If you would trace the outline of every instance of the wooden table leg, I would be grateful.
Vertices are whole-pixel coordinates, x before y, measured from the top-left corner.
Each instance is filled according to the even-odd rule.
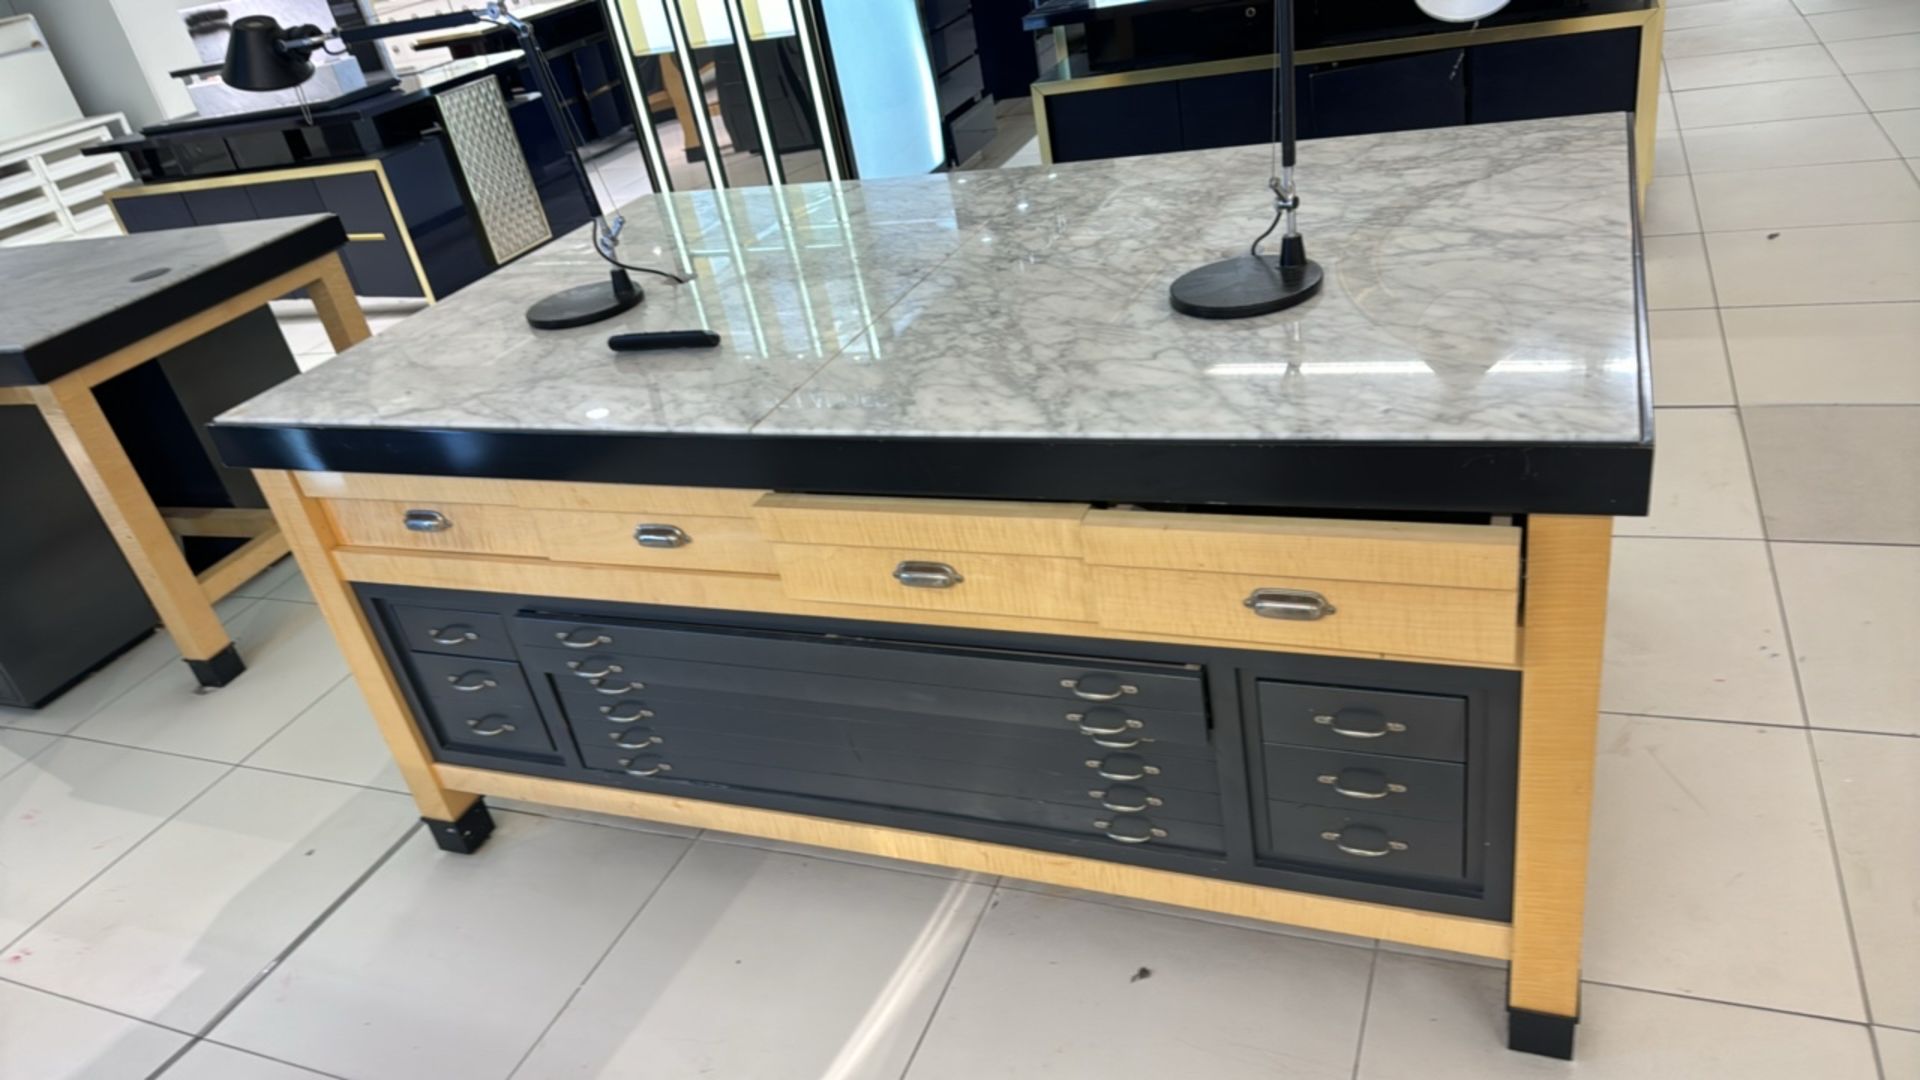
[[[30,389],[34,401],[147,594],[163,624],[201,685],[211,687],[225,686],[244,671],[244,665],[162,515],[153,502],[88,384],[70,377]]]
[[[492,830],[492,820],[479,796],[442,787],[434,770],[431,751],[412,719],[406,699],[385,660],[364,613],[349,584],[340,576],[331,553],[338,541],[323,507],[300,490],[292,473],[273,470],[255,470],[254,475],[287,540],[314,597],[432,834],[441,848],[463,854],[477,850]]]
[[[339,255],[336,251],[310,263],[318,272],[318,276],[306,286],[318,316],[336,352],[342,351],[372,335]]]
[[[1596,733],[1611,547],[1612,518],[1535,515],[1528,518],[1512,944],[1508,991],[1510,1048],[1570,1060],[1579,1011],[1581,951]]]

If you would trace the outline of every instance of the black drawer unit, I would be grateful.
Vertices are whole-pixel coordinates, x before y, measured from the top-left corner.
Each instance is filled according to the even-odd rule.
[[[941,834],[1199,875],[1493,919],[1509,915],[1518,673],[1241,650],[381,586],[357,587],[437,759],[455,764]]]

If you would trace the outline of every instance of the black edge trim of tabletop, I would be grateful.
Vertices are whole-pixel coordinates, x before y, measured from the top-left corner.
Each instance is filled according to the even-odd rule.
[[[196,274],[175,279],[169,286],[85,324],[25,347],[0,345],[0,386],[44,384],[286,272],[346,245],[347,233],[337,217],[329,214]]]
[[[1647,510],[1653,455],[1652,444],[1369,442],[1278,442],[667,434],[329,427],[215,424],[212,438],[227,464],[249,468],[768,489],[815,493],[1121,503],[1217,504],[1226,506],[1447,512],[1642,515]]]

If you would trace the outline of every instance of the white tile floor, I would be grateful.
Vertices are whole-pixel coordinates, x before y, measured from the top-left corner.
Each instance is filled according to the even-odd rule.
[[[723,835],[497,804],[500,832],[480,858],[445,857],[412,825],[415,814],[299,578],[283,563],[220,607],[253,669],[228,690],[196,695],[170,645],[155,637],[39,714],[0,710],[0,1080],[165,1077],[169,1080],[656,1078],[1462,1078],[1582,1076],[1602,1080],[1912,1080],[1920,1076],[1920,256],[1919,4],[1911,0],[1675,0],[1648,255],[1661,442],[1652,515],[1619,523],[1599,762],[1580,1062],[1572,1066],[1506,1053],[1498,965]],[[288,320],[289,341],[308,367],[331,354],[311,321]]]

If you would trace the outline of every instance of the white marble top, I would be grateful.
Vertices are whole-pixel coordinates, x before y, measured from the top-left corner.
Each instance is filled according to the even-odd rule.
[[[523,308],[546,293],[602,273],[581,232],[513,265],[223,416],[222,422],[307,427],[410,427],[521,431],[1044,438],[1641,443],[1644,396],[1626,120],[1618,114],[1313,141],[1300,146],[1301,230],[1328,277],[1320,296],[1282,314],[1231,322],[1196,320],[1170,311],[1166,286],[1186,269],[1242,251],[1270,219],[1265,146],[1057,166],[644,198],[626,208],[628,261],[692,266],[698,279],[685,286],[643,277],[648,301],[625,317],[577,330],[538,334],[524,324]],[[724,336],[720,349],[616,354],[603,345],[609,332],[710,327]]]

